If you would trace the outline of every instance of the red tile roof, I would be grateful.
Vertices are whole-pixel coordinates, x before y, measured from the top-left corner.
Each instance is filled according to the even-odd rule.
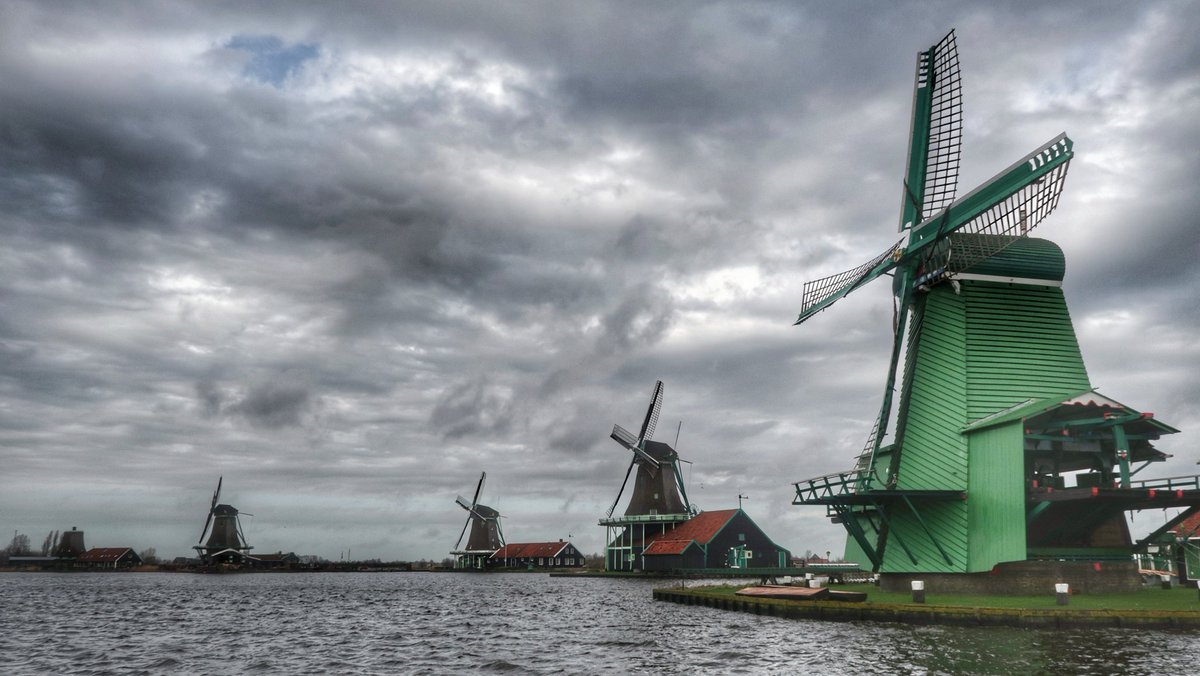
[[[680,524],[656,539],[668,538],[674,540],[694,540],[701,544],[706,544],[738,513],[736,509],[701,512],[691,519]]]
[[[702,545],[709,543],[740,510],[734,509],[703,512],[656,537],[647,538],[649,543],[643,551],[644,555],[667,554],[681,554],[693,540]]]
[[[1200,537],[1200,513],[1196,513],[1181,522],[1171,529],[1179,537],[1187,538]]]
[[[666,539],[661,537],[655,540],[647,547],[643,551],[643,555],[654,555],[661,554],[665,555],[678,554],[682,554],[689,546],[693,544],[694,540],[684,540]]]
[[[494,553],[491,558],[524,558],[555,557],[571,543],[558,540],[557,542],[532,543],[509,543]]]
[[[117,561],[128,552],[133,551],[129,548],[92,548],[78,558],[81,561],[110,562]]]

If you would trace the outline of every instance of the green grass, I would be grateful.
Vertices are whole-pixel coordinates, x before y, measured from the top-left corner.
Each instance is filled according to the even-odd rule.
[[[1057,606],[1055,594],[1024,596],[1009,596],[926,593],[926,606],[1019,609],[1036,609],[1143,610],[1200,611],[1200,594],[1196,589],[1178,587],[1173,589],[1149,588],[1134,592],[1071,595],[1068,606]],[[883,605],[912,604],[912,592],[885,592],[871,585],[860,584],[830,585],[829,589],[868,592],[867,603]],[[690,591],[702,591],[731,596],[746,584],[705,587],[690,587]]]

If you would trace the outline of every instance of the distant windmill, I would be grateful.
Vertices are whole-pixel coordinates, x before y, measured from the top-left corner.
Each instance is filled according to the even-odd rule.
[[[197,545],[193,547],[203,561],[208,562],[215,560],[238,560],[252,549],[246,542],[240,523],[238,510],[229,504],[218,504],[223,478],[220,477],[210,505],[210,509]],[[209,535],[206,543],[204,535]]]
[[[661,533],[679,523],[686,521],[696,514],[696,508],[689,503],[679,463],[683,462],[676,451],[668,444],[652,440],[662,405],[664,387],[662,381],[657,381],[639,433],[635,436],[619,425],[615,425],[610,436],[632,454],[626,474],[617,495],[600,524],[608,529],[606,560],[606,570],[632,570],[641,568],[641,549],[647,537]],[[633,491],[623,517],[613,516],[636,465],[637,469]]]
[[[482,472],[472,500],[468,502],[461,496],[456,497],[456,503],[467,512],[468,516],[452,553],[456,556],[459,567],[470,568],[483,568],[488,558],[505,544],[500,522],[501,514],[496,510],[478,502],[486,480],[486,472]],[[465,549],[459,549],[469,526],[470,532]]]
[[[661,380],[656,382],[647,412],[639,433],[636,437],[619,425],[615,425],[610,437],[632,453],[629,466],[616,498],[606,514],[610,517],[617,507],[634,467],[638,468],[634,490],[624,515],[675,514],[691,514],[679,465],[680,459],[677,452],[668,444],[651,440],[661,411],[663,396],[663,384]]]

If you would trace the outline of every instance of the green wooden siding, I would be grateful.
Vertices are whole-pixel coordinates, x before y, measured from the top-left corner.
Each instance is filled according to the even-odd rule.
[[[1025,522],[1026,506],[1024,480],[1023,430],[1021,421],[1013,421],[1007,424],[969,434],[970,463],[968,497],[968,517],[970,524],[968,572],[987,572],[997,563],[1007,561],[1018,561],[1026,559],[1026,537]]]
[[[968,527],[967,502],[956,500],[952,501],[914,501],[914,505],[919,511],[924,524],[936,538],[937,544],[904,503],[893,504],[889,516],[891,527],[881,569],[884,572],[939,572],[956,573],[967,572],[968,543],[966,535]],[[896,538],[897,534],[917,560],[914,564]],[[947,563],[938,548],[938,544],[950,556],[951,562]]]
[[[949,285],[941,285],[924,299],[914,323],[914,337],[910,339],[909,362],[906,368],[906,384],[900,405],[902,449],[897,489],[965,489],[967,485],[967,446],[960,431],[966,422],[966,336],[964,297],[955,294]]]
[[[897,432],[901,449],[896,488],[910,490],[965,490],[968,501],[914,501],[925,526],[903,505],[892,504],[888,512],[892,530],[918,560],[916,564],[889,534],[882,570],[886,572],[984,572],[1000,561],[1025,559],[1025,544],[1023,439],[1020,424],[1006,425],[968,437],[960,432],[968,423],[1033,398],[1053,398],[1091,389],[1061,287],[963,279],[957,293],[951,284],[940,284],[917,302],[904,375]],[[1045,241],[1018,244],[997,258],[1007,258],[1011,266],[989,265],[986,272],[1011,276],[1061,278],[1061,250]],[[951,557],[948,564],[937,545]]]
[[[843,559],[846,561],[858,563],[865,570],[871,570],[874,565],[853,536],[847,536]],[[872,526],[864,518],[852,517],[858,519],[859,525],[864,531],[877,548],[877,540]]]
[[[961,290],[966,297],[967,355],[967,423],[1033,398],[1057,398],[1091,388],[1061,287],[1017,286],[991,282],[963,281]]]

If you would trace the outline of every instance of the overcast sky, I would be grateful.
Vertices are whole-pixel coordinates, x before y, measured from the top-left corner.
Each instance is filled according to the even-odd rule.
[[[636,431],[657,378],[666,383],[657,440],[678,443],[691,500],[704,510],[743,506],[776,541],[794,551],[841,552],[845,533],[817,508],[791,506],[795,481],[850,467],[879,407],[891,341],[891,284],[878,281],[797,328],[802,282],[861,264],[895,242],[916,55],[955,28],[962,67],[965,121],[960,195],[1065,130],[1077,150],[1059,208],[1035,233],[1061,244],[1068,262],[1065,290],[1091,380],[1102,392],[1183,430],[1157,445],[1174,458],[1138,476],[1195,474],[1200,426],[1200,215],[1200,2],[705,2],[107,3],[6,1],[0,12],[0,528],[26,533],[37,546],[50,530],[79,526],[91,546],[155,547],[164,556],[191,554],[219,476],[255,551],[393,559],[444,558],[466,518],[453,497],[471,494],[481,471],[489,473],[482,501],[501,510],[510,542],[571,538],[585,553],[602,551],[601,518],[616,495],[630,455],[607,436],[614,422]],[[1135,516],[1135,528],[1162,524],[1161,512]]]

